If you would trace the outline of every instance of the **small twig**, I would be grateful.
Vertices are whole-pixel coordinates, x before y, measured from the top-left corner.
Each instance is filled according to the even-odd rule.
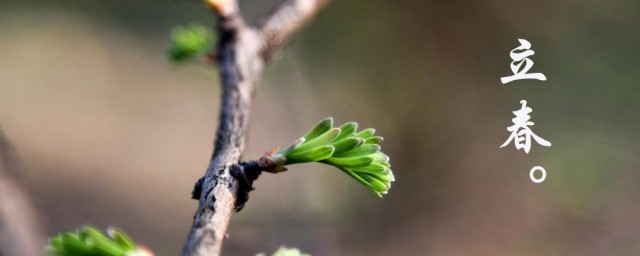
[[[261,55],[265,60],[269,60],[289,39],[295,33],[305,24],[325,5],[330,1],[328,0],[290,0],[282,3],[271,12],[261,23],[259,30],[262,42]]]

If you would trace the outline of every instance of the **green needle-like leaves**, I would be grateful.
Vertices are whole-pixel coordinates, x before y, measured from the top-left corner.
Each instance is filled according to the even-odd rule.
[[[46,256],[138,256],[153,255],[144,249],[139,249],[131,239],[123,232],[113,228],[107,229],[108,236],[104,234],[98,229],[91,227],[84,227],[74,232],[66,232],[50,238],[50,243],[46,251]]]
[[[381,152],[381,148],[378,144],[382,141],[382,137],[375,135],[375,129],[367,129],[357,132],[357,123],[349,122],[337,127],[333,127],[333,118],[328,118],[323,120],[300,139],[290,146],[274,154],[271,158],[281,169],[283,165],[313,162],[318,162],[334,166],[341,170],[375,192],[379,196],[386,194],[394,179],[389,162],[389,157]]]
[[[171,43],[168,52],[169,58],[174,61],[179,62],[184,61],[199,56],[208,52],[213,45],[215,37],[213,33],[206,27],[202,25],[194,23],[184,27],[175,27],[171,36]]]

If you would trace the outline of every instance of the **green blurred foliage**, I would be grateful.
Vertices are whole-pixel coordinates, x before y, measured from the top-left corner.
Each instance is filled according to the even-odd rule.
[[[50,243],[45,253],[48,256],[117,256],[138,255],[143,256],[143,254],[135,254],[138,249],[134,242],[123,232],[113,228],[108,229],[108,236],[104,234],[96,228],[92,227],[83,227],[76,231],[64,232],[54,237],[50,238]]]
[[[180,62],[198,57],[209,52],[215,45],[215,36],[210,30],[210,29],[200,24],[194,23],[184,27],[181,26],[174,28],[171,34],[171,40],[168,55],[172,61]]]

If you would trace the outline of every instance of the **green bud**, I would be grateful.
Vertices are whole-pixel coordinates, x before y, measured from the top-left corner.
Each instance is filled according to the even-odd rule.
[[[395,178],[390,168],[389,157],[381,151],[379,144],[384,138],[375,135],[375,130],[370,128],[357,132],[357,123],[349,122],[342,125],[338,128],[333,128],[333,118],[326,118],[320,122],[305,135],[290,146],[271,157],[274,162],[282,163],[286,165],[313,162],[318,162],[334,166],[364,185],[380,196],[386,194]]]
[[[304,136],[303,138],[307,141],[311,140],[323,134],[329,130],[333,127],[333,119],[329,117],[321,121]]]
[[[178,62],[199,56],[208,52],[213,46],[215,39],[215,37],[211,31],[206,27],[202,25],[194,23],[184,27],[177,27],[172,31],[170,46],[168,52],[169,58],[174,61]]]
[[[321,146],[323,147],[314,148],[306,151],[289,154],[286,158],[287,160],[286,164],[302,163],[319,161],[327,158],[331,156],[334,151],[334,147],[330,146]]]

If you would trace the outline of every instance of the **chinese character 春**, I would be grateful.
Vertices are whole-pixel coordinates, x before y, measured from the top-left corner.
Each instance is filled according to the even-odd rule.
[[[514,49],[510,52],[510,56],[514,61],[509,65],[514,75],[506,77],[501,77],[501,82],[504,84],[517,80],[526,79],[535,79],[545,81],[547,77],[541,73],[527,73],[533,66],[534,62],[527,57],[534,55],[536,53],[531,49],[531,43],[524,39],[518,39],[520,46]]]
[[[551,143],[533,133],[529,126],[533,126],[535,124],[530,121],[529,113],[531,113],[532,109],[526,106],[527,102],[526,100],[520,100],[521,109],[512,112],[517,116],[511,120],[515,124],[507,128],[507,130],[512,133],[505,143],[499,147],[502,148],[514,141],[517,150],[524,149],[525,153],[529,153],[531,146],[531,137],[539,144],[543,146],[550,147]]]

